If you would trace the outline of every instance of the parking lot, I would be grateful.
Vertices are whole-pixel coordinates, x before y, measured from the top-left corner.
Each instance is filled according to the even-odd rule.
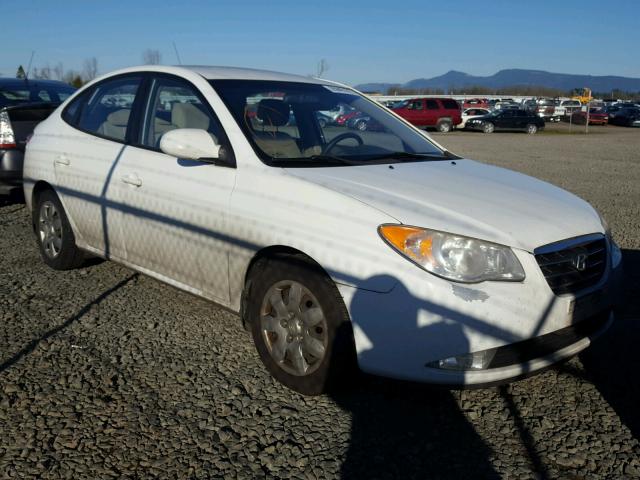
[[[640,393],[638,348],[640,333],[640,129],[613,127],[575,127],[558,123],[537,134],[453,132],[446,134],[432,133],[433,138],[456,154],[516,170],[552,182],[590,201],[608,221],[624,254],[627,300],[612,329],[581,356],[541,374],[510,385],[481,390],[452,391],[367,377],[330,396],[304,397],[285,389],[266,373],[237,317],[211,304],[112,263],[95,261],[78,271],[58,272],[48,269],[39,258],[26,209],[16,198],[0,200],[0,477],[91,478],[151,477],[184,478],[338,478],[640,478]]]

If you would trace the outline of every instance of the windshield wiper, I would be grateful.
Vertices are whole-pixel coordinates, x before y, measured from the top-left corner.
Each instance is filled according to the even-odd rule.
[[[393,152],[375,157],[371,160],[392,159],[405,160],[420,159],[451,159],[460,158],[445,150],[441,153],[415,153],[407,152],[403,151]]]
[[[329,155],[314,155],[307,158],[308,160],[315,161],[325,162],[336,163],[344,165],[361,165],[362,163],[361,161],[357,161],[348,159],[347,158]]]

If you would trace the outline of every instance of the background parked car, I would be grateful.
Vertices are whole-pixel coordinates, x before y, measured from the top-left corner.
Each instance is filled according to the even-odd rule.
[[[563,100],[561,101],[559,106],[564,108],[566,113],[566,115],[571,115],[574,111],[581,110],[582,106],[581,102],[578,100],[572,99],[574,100]]]
[[[481,108],[488,109],[490,108],[489,101],[485,98],[475,98],[471,99],[466,99],[463,103],[463,104],[462,108],[466,109],[473,108]]]
[[[520,105],[520,109],[528,111],[531,112],[535,112],[535,111],[537,107],[537,102],[535,98],[531,98],[529,99],[523,99]]]
[[[556,114],[556,107],[554,99],[545,98],[541,98],[537,100],[537,107],[533,113],[542,119],[552,121],[556,119],[561,113]]]
[[[530,134],[534,134],[539,130],[543,129],[545,124],[544,120],[535,114],[522,110],[495,110],[487,115],[466,121],[466,128],[470,129],[483,131],[485,133],[492,133],[498,130],[520,130],[525,131]]]
[[[608,114],[601,109],[597,108],[589,108],[589,124],[592,125],[592,124],[607,125],[608,121]],[[572,122],[579,124],[585,124],[587,121],[587,111],[575,111],[572,115]]]
[[[455,100],[444,98],[417,98],[405,101],[398,107],[393,109],[393,111],[414,125],[420,127],[435,127],[440,132],[444,133],[448,132],[455,126],[461,123],[461,107]]]
[[[464,110],[461,117],[463,121],[456,127],[460,129],[464,129],[467,121],[470,119],[479,117],[484,116],[490,113],[490,110],[486,108],[471,108]]]
[[[359,114],[346,121],[347,128],[363,131],[384,131],[384,126],[370,116],[359,112]]]
[[[11,78],[0,79],[0,194],[4,194],[21,185],[24,152],[27,139],[37,124],[49,116],[58,105],[72,94],[76,90],[63,82],[39,80],[35,81]]]
[[[610,121],[611,124],[623,126],[634,127],[640,127],[640,108],[636,107],[628,107],[620,110]]]
[[[335,121],[335,124],[339,126],[346,126],[347,122],[351,119],[360,115],[362,113],[357,110],[352,110],[350,111],[345,113],[338,116]]]

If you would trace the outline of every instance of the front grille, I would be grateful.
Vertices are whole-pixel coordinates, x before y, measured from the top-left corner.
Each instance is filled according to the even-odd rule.
[[[576,293],[598,283],[605,271],[607,263],[607,245],[604,236],[596,239],[590,238],[578,243],[574,243],[569,247],[556,250],[551,246],[541,248],[535,257],[552,291],[556,294]]]
[[[590,337],[595,334],[605,326],[609,320],[610,310],[606,310],[598,314],[568,327],[534,338],[497,348],[494,356],[487,368],[498,368],[527,362],[534,359],[545,357],[573,344],[586,337]]]

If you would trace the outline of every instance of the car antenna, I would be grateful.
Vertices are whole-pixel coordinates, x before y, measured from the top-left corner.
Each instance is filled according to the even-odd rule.
[[[30,70],[32,63],[33,57],[34,59],[35,52],[36,51],[32,50],[31,56],[29,61],[27,70],[25,74],[25,82],[28,82],[28,78],[30,71]]]
[[[182,64],[178,50],[175,42],[172,42],[174,49],[178,62],[179,65],[183,65]]]

